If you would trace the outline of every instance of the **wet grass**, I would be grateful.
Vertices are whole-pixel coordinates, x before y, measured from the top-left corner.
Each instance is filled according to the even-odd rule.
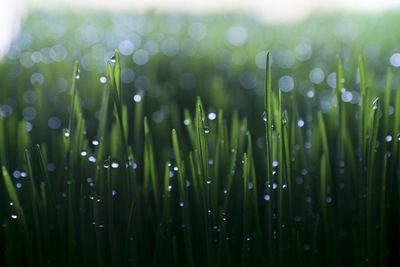
[[[397,41],[399,18],[397,11],[378,16],[315,16],[298,25],[264,25],[248,17],[228,15],[199,17],[165,14],[58,14],[36,13],[28,17],[21,33],[0,65],[0,221],[0,263],[6,266],[339,266],[398,266],[399,262],[400,123],[399,60]],[[244,44],[233,37],[245,34]],[[141,53],[148,56],[144,63]]]
[[[86,88],[80,85],[79,61],[73,67],[69,117],[65,130],[55,132],[40,144],[32,143],[24,121],[12,116],[0,119],[0,156],[4,184],[1,189],[3,223],[0,237],[2,250],[1,261],[9,266],[65,266],[124,266],[219,266],[223,264],[231,266],[336,266],[340,265],[369,266],[399,265],[398,254],[399,149],[400,91],[391,91],[391,70],[388,71],[386,89],[383,94],[367,81],[363,59],[359,59],[361,105],[354,105],[341,101],[345,84],[341,60],[337,60],[335,102],[328,113],[312,105],[304,113],[293,99],[293,92],[283,92],[272,84],[269,53],[266,60],[264,114],[260,114],[257,124],[264,126],[263,138],[259,142],[251,133],[252,125],[236,111],[231,114],[222,111],[206,113],[208,103],[198,98],[193,109],[179,110],[172,102],[169,121],[160,124],[148,119],[143,105],[155,105],[145,97],[127,102],[122,96],[125,90],[120,81],[121,60],[117,49],[115,55],[108,63],[108,81],[104,87],[96,137],[88,136],[79,96]],[[10,166],[21,166],[15,172]],[[45,116],[37,106],[39,116]]]

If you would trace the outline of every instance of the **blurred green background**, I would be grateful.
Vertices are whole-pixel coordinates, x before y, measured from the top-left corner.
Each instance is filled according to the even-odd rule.
[[[67,127],[72,68],[75,60],[79,60],[80,78],[77,84],[88,136],[95,139],[103,94],[107,86],[106,62],[113,56],[115,47],[121,52],[123,103],[128,105],[129,112],[133,114],[134,95],[144,102],[144,114],[148,116],[154,130],[155,147],[170,140],[163,130],[174,127],[180,130],[183,125],[183,119],[178,121],[171,116],[174,112],[181,117],[184,108],[193,109],[197,96],[201,97],[206,106],[207,113],[216,113],[221,108],[229,120],[233,111],[238,109],[240,117],[248,117],[250,129],[261,147],[264,128],[262,121],[265,71],[265,51],[272,52],[272,84],[275,91],[280,87],[284,92],[289,92],[286,102],[296,101],[298,119],[311,120],[312,111],[321,109],[326,114],[336,105],[334,90],[335,84],[336,56],[340,56],[343,62],[346,92],[343,100],[352,104],[354,113],[348,115],[355,118],[360,97],[357,59],[361,54],[365,57],[368,82],[379,92],[384,90],[386,68],[400,66],[399,27],[399,11],[372,15],[362,14],[342,14],[335,16],[315,15],[298,24],[266,24],[246,16],[233,14],[196,16],[192,15],[151,13],[110,15],[106,13],[81,14],[38,12],[30,14],[23,23],[23,27],[0,65],[1,88],[0,92],[1,114],[7,124],[7,117],[26,120],[33,144],[54,139],[55,133]],[[392,88],[397,88],[398,69],[394,68]],[[16,127],[9,127],[6,135],[15,135]],[[10,151],[11,162],[18,162]]]

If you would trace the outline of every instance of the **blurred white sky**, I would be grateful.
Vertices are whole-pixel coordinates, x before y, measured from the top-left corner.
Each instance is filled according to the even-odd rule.
[[[303,19],[312,12],[329,12],[338,10],[379,12],[385,10],[400,8],[400,0],[9,0],[2,0],[0,4],[0,58],[4,55],[12,38],[18,33],[21,17],[30,9],[64,9],[81,10],[86,8],[91,10],[100,9],[118,12],[131,10],[142,11],[150,9],[158,11],[175,11],[196,13],[237,11],[252,14],[263,20],[270,22],[275,22],[288,21],[295,22]]]

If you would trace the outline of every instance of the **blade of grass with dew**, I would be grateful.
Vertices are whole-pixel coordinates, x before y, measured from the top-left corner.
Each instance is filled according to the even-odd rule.
[[[126,170],[126,165],[128,164],[127,160],[128,156],[127,147],[128,149],[123,122],[123,113],[122,109],[123,109],[121,101],[120,75],[120,62],[118,50],[115,50],[115,58],[114,71],[110,62],[108,60],[108,70],[112,87],[114,103],[116,108],[117,117],[117,121],[119,128],[119,133],[121,137],[121,144],[122,156],[124,165],[124,169],[126,173],[126,176],[129,180],[130,176],[130,172]]]
[[[268,51],[266,54],[266,62],[265,85],[264,84],[265,91],[265,95],[264,108],[263,119],[265,124],[266,138],[266,155],[267,177],[268,185],[272,187],[272,176],[271,178],[273,154],[272,147],[272,121],[273,117],[271,103],[272,94],[271,75],[271,71],[270,54]],[[273,258],[272,226],[272,209],[271,202],[268,202],[267,205],[266,217],[267,217],[266,229],[267,235],[267,246],[269,263],[272,267],[273,262]],[[267,186],[267,194],[272,200],[272,192]]]
[[[109,98],[110,93],[108,87],[106,87],[104,91],[102,102],[101,114],[97,134],[98,141],[99,143],[97,147],[97,151],[95,151],[95,158],[97,163],[93,165],[95,165],[95,182],[97,182],[99,174],[101,168],[96,167],[99,166],[101,162],[105,161],[104,149],[105,151],[105,136],[106,130],[107,114]]]
[[[338,106],[338,153],[339,161],[344,159],[344,141],[346,137],[346,126],[345,107],[344,103],[342,100],[343,79],[343,69],[342,62],[339,56],[337,58],[337,63],[336,84],[336,94]]]
[[[288,127],[288,121],[287,123],[288,117],[288,113],[285,109],[282,115],[282,130],[283,146],[282,150],[284,151],[285,157],[285,167],[286,181],[288,190],[289,202],[289,215],[290,221],[293,217],[293,213],[292,184],[291,163],[290,156],[291,158],[290,151],[290,146],[288,132],[289,132]],[[293,123],[291,127],[294,127]]]
[[[360,138],[361,156],[360,154],[361,162],[361,173],[363,174],[364,163],[366,162],[366,148],[367,150],[366,135],[367,132],[366,127],[366,113],[365,109],[367,98],[367,89],[366,84],[365,73],[364,60],[362,56],[361,57],[360,55],[358,64],[360,75],[360,129]],[[362,182],[361,184],[361,188],[363,186]]]
[[[250,170],[249,166],[249,162],[246,152],[245,154],[244,152],[242,164],[243,162],[243,185],[242,183],[243,191],[243,198],[242,213],[243,211],[242,218],[242,254],[242,264],[245,266],[249,264],[248,253],[251,239],[249,231],[249,207],[250,209],[249,204],[250,202],[248,198],[248,192],[249,174]]]
[[[211,263],[211,254],[209,240],[209,232],[208,228],[209,224],[208,215],[208,211],[211,207],[209,201],[210,199],[209,190],[207,186],[211,181],[208,181],[208,153],[206,140],[205,133],[207,130],[204,124],[204,114],[202,104],[200,99],[198,97],[196,107],[196,125],[198,154],[199,156],[198,160],[199,162],[200,178],[201,176],[200,183],[202,188],[206,188],[202,192],[205,193],[205,197],[202,199],[205,199],[203,214],[205,223],[206,250],[206,261],[209,266]]]
[[[272,183],[271,179],[272,163],[272,121],[273,116],[272,111],[272,96],[271,75],[270,58],[270,54],[268,51],[266,57],[266,66],[265,91],[265,100],[264,104],[265,106],[265,110],[263,116],[265,122],[267,143],[266,147],[267,151],[267,163],[268,175],[267,177],[270,184]]]
[[[374,189],[376,185],[375,168],[375,157],[379,126],[380,99],[378,96],[373,103],[372,108],[372,118],[371,137],[369,147],[368,161],[367,186],[367,239],[368,257],[368,261],[372,263],[369,263],[375,265],[375,257],[374,253],[375,243],[375,231],[373,230],[374,212],[374,200],[375,198]]]
[[[134,110],[134,125],[133,136],[135,141],[134,146],[134,151],[136,156],[138,156],[142,154],[143,148],[142,140],[143,128],[143,115],[144,101],[144,97],[141,96],[140,98],[137,97],[134,104],[135,105]],[[143,159],[140,159],[141,163]]]
[[[213,177],[219,178],[220,176],[220,158],[222,158],[223,157],[222,152],[222,148],[223,144],[222,139],[223,141],[223,129],[222,127],[223,113],[221,109],[218,114],[218,122],[216,143],[214,156],[213,163]],[[215,179],[215,183],[214,188],[217,190],[213,190],[213,194],[212,198],[214,203],[218,203],[218,198],[219,180],[221,179]]]
[[[178,167],[178,173],[180,189],[182,199],[180,205],[183,203],[182,211],[183,215],[182,215],[184,222],[186,230],[184,234],[186,243],[186,249],[187,265],[194,266],[193,258],[192,243],[191,228],[190,215],[189,217],[190,208],[187,193],[185,189],[186,185],[185,177],[186,177],[185,173],[184,164],[182,160],[181,162],[180,152],[177,134],[175,128],[172,131],[172,140],[176,163]]]
[[[73,69],[72,77],[71,96],[71,100],[70,113],[68,123],[68,127],[67,131],[69,134],[69,132],[72,128],[73,123],[73,119],[75,110],[75,102],[77,98],[76,97],[77,92],[76,87],[76,80],[79,79],[79,75],[78,71],[79,71],[78,67],[78,63],[79,62],[75,61]],[[70,149],[70,138],[68,138],[64,140],[65,144],[65,150],[68,152]]]
[[[360,137],[360,154],[360,172],[359,193],[359,216],[360,240],[361,238],[360,247],[360,254],[363,258],[359,260],[364,260],[364,255],[362,255],[366,253],[365,243],[367,242],[366,237],[366,232],[367,230],[365,224],[366,220],[365,213],[365,202],[363,196],[367,178],[365,173],[366,163],[368,162],[367,157],[367,128],[366,126],[368,117],[366,108],[368,96],[367,85],[366,87],[365,71],[364,60],[361,55],[358,62],[360,75]]]

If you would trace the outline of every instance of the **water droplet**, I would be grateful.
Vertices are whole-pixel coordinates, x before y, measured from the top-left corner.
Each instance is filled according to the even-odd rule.
[[[287,120],[285,112],[283,112],[282,115],[282,123],[284,126],[287,122]]]
[[[376,110],[378,108],[380,99],[378,96],[374,101],[373,104],[373,110]]]
[[[180,207],[184,207],[184,202],[180,201],[182,202],[179,203]]]
[[[16,169],[13,173],[14,178],[20,178],[21,176],[21,172],[17,170]]]
[[[227,189],[224,189],[223,193],[226,194],[227,194],[228,190],[227,192]]]
[[[77,69],[77,72],[75,77],[77,80],[80,79],[80,69]]]
[[[63,129],[65,137],[69,137],[70,136],[70,132],[69,129],[65,128],[66,129]]]
[[[103,167],[104,165],[104,168],[109,168],[110,164],[108,160],[105,160],[104,163]]]
[[[212,112],[208,114],[208,119],[211,120],[215,120],[216,118],[216,114]]]
[[[116,57],[117,56],[113,55],[110,60],[111,63],[115,63],[116,61]]]
[[[117,192],[115,192],[117,191],[113,189],[112,192],[112,196],[115,196]]]
[[[142,98],[141,95],[137,94],[136,95],[135,94],[133,98],[135,102],[141,102]]]
[[[331,203],[332,201],[332,199],[329,195],[326,199],[327,204],[328,203]]]
[[[10,202],[9,205],[12,206],[13,206],[13,202]]]
[[[107,78],[103,76],[101,76],[99,80],[101,82],[99,83],[105,84],[107,82]]]
[[[99,145],[99,141],[97,140],[92,140],[92,145],[97,146]]]
[[[270,195],[266,194],[265,196],[264,194],[264,200],[269,201],[270,199]]]
[[[81,154],[81,156],[87,156],[87,152],[86,151],[82,151]]]
[[[207,184],[211,184],[212,180],[212,178],[210,177],[208,177],[206,182]]]
[[[94,163],[95,161],[96,163],[96,158],[94,156],[90,156],[88,159],[89,161]]]
[[[387,142],[391,142],[392,140],[392,136],[388,135],[388,137],[387,135],[385,139],[386,141]]]
[[[190,124],[190,120],[185,119],[184,121],[184,125],[186,125],[186,126]]]
[[[114,168],[118,168],[119,167],[119,163],[115,162],[112,162],[111,167]]]
[[[18,216],[14,214],[12,214],[11,216],[12,220],[13,218],[14,220],[18,218]]]
[[[273,161],[272,165],[273,167],[277,167],[278,165],[278,161]]]
[[[302,127],[304,126],[304,122],[301,118],[297,123],[297,126],[301,128]]]
[[[173,170],[174,168],[174,171],[178,171],[178,166],[174,166]]]
[[[210,129],[206,126],[205,125],[204,130],[205,134],[209,134],[210,133]]]
[[[263,119],[266,123],[267,121],[267,115],[265,111],[264,111],[262,115],[263,117]]]
[[[16,186],[18,189],[22,187],[22,184],[21,183],[17,183]]]
[[[168,190],[170,193],[172,189],[172,185],[169,185],[168,188]]]

